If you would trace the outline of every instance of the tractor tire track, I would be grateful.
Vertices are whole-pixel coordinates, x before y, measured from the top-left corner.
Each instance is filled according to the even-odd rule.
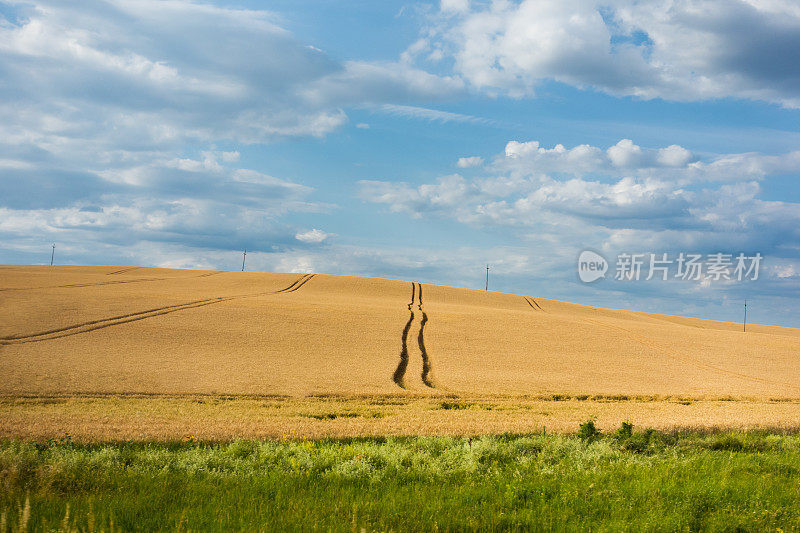
[[[107,273],[106,275],[115,275],[123,273],[136,269],[141,267],[128,267],[122,269]]]
[[[202,278],[214,276],[220,274],[224,272],[222,271],[215,271],[213,272],[212,272],[201,274],[197,276],[194,277],[198,278]]]
[[[304,285],[313,278],[316,274],[303,274],[305,275],[294,284],[288,288],[277,292],[281,293],[287,293],[296,291]]]
[[[0,337],[0,346],[5,345],[19,344],[52,340],[109,327],[163,315],[175,312],[238,299],[274,294],[280,294],[295,291],[310,280],[315,274],[305,274],[288,286],[277,291],[264,292],[224,297],[220,297],[198,300],[131,313],[81,323],[31,334]]]
[[[0,341],[0,345],[22,344],[56,339],[75,335],[126,323],[142,320],[153,317],[171,313],[182,310],[195,308],[231,300],[237,297],[220,297],[222,298],[188,304],[172,306],[169,308],[157,311],[135,313],[125,317],[110,319],[103,319],[80,325],[64,328],[60,331],[55,331],[44,333],[33,334],[22,337],[18,337],[4,338]]]
[[[143,315],[147,315],[158,312],[212,301],[215,299],[207,299],[203,300],[199,300],[155,308],[137,312],[84,322],[67,326],[25,335],[13,335],[4,337],[0,337],[0,341],[15,341],[65,332],[76,329],[95,325],[101,323],[126,319]]]
[[[524,296],[523,297],[530,307],[534,309],[534,310],[545,311],[539,305],[536,301],[536,300],[530,297]]]
[[[293,291],[297,287],[299,288],[298,283],[304,282],[312,276],[308,274],[304,274],[288,286],[275,292],[275,294],[283,293]]]
[[[435,388],[432,375],[432,363],[424,343],[424,329],[428,319],[428,317],[422,306],[423,305],[422,294],[422,287],[420,283],[418,283],[418,309],[422,314],[422,318],[420,324],[420,329],[418,335],[418,343],[422,358],[423,364],[421,376],[422,381],[428,388]]]
[[[408,341],[408,334],[414,319],[413,305],[415,300],[415,285],[412,281],[412,290],[411,301],[407,306],[410,314],[409,318],[402,331],[400,359],[393,375],[393,380],[400,388],[406,389],[404,380],[409,360],[407,339]]]
[[[681,357],[672,353],[666,349],[657,345],[627,329],[622,327],[604,323],[599,321],[587,318],[586,321],[591,322],[605,328],[612,328],[623,332],[629,338],[671,359],[693,366],[698,369],[724,374],[760,384],[776,385],[788,387],[795,390],[800,390],[800,387],[787,382],[774,381],[730,370],[707,363],[704,363],[695,359],[687,357]]]

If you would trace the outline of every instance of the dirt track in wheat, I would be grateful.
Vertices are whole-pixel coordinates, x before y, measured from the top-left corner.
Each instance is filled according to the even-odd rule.
[[[689,425],[755,425],[794,426],[800,419],[800,330],[753,325],[744,334],[738,324],[596,308],[527,296],[445,287],[415,282],[326,275],[199,271],[125,267],[74,267],[0,266],[0,410],[0,437],[54,434],[70,424],[101,427],[85,418],[92,410],[74,408],[82,402],[160,405],[172,416],[158,435],[174,426],[177,437],[194,418],[204,419],[198,398],[228,398],[256,411],[234,423],[216,422],[214,435],[273,434],[292,425],[310,435],[451,432],[535,430],[539,426],[566,427],[584,415],[610,416],[608,423],[641,415],[647,424],[662,427]],[[309,399],[348,402],[351,416],[336,412],[302,418]],[[406,402],[399,412],[360,415],[367,398]],[[258,415],[259,398],[280,398],[288,419],[273,413],[263,420]],[[48,406],[50,426],[33,430],[44,404]],[[189,423],[174,414],[178,404],[191,405]],[[565,404],[551,398],[577,401],[565,419]],[[518,406],[539,401],[551,407],[531,409]],[[448,401],[462,402],[467,408],[441,408]],[[248,423],[261,424],[258,431],[240,429]],[[494,402],[508,409],[477,409]]]

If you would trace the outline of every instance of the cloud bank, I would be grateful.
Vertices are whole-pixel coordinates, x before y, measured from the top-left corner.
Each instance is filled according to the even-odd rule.
[[[279,18],[268,11],[231,8],[180,0],[88,1],[76,3],[42,1],[3,4],[0,13],[0,238],[18,251],[44,239],[73,244],[77,249],[147,242],[162,242],[221,249],[247,248],[273,250],[321,242],[323,233],[306,234],[282,218],[289,213],[326,210],[332,207],[311,199],[312,189],[238,165],[240,144],[261,144],[291,137],[325,137],[349,121],[345,108],[355,103],[374,105],[436,99],[460,90],[464,83],[458,78],[440,77],[399,62],[337,61],[318,49],[301,42],[279,24]]]
[[[760,252],[781,263],[800,265],[800,203],[761,200],[761,182],[774,174],[800,171],[800,152],[771,156],[752,153],[700,157],[677,145],[656,149],[645,149],[625,139],[605,149],[591,145],[543,147],[537,141],[507,143],[505,151],[488,164],[484,175],[469,179],[454,173],[417,186],[406,183],[369,180],[360,182],[360,195],[365,201],[386,205],[391,212],[406,213],[416,218],[449,219],[477,228],[506,228],[537,252],[561,256],[562,268],[570,268],[580,250],[591,248],[614,254],[622,252]]]
[[[800,5],[790,0],[677,1],[659,0],[644,2],[617,0],[599,3],[592,0],[494,0],[490,2],[442,0],[440,11],[416,44],[408,50],[410,55],[431,63],[446,62],[473,87],[491,94],[507,94],[514,97],[531,96],[542,81],[553,80],[581,88],[593,88],[616,96],[633,96],[645,99],[658,98],[677,101],[693,101],[729,97],[760,100],[794,108],[800,107]]]

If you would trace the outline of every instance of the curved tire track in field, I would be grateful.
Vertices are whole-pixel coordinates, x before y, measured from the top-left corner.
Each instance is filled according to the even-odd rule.
[[[409,313],[409,317],[402,331],[400,359],[396,368],[393,374],[393,380],[400,388],[406,389],[405,377],[410,357],[409,356],[408,341],[409,333],[415,318],[415,314],[414,310],[415,304],[417,309],[421,315],[420,327],[417,336],[417,341],[422,359],[422,366],[421,379],[423,384],[430,388],[435,388],[432,372],[432,363],[424,342],[424,331],[428,318],[427,314],[423,308],[422,291],[422,287],[421,283],[411,282],[412,290],[411,300],[407,305]]]
[[[424,343],[424,329],[428,319],[428,317],[422,306],[423,305],[422,292],[422,287],[420,283],[418,283],[418,308],[422,313],[422,318],[420,324],[420,328],[418,336],[418,343],[422,357],[423,365],[421,376],[423,383],[428,387],[435,388],[432,375],[432,365],[431,360]]]
[[[407,342],[408,334],[414,319],[413,306],[415,299],[415,285],[412,281],[412,290],[411,301],[407,306],[410,314],[409,318],[402,331],[400,360],[393,375],[393,381],[400,387],[405,389],[404,379],[408,364],[409,359]]]
[[[197,278],[202,278],[214,276],[220,274],[224,272],[222,271],[212,271],[214,272],[210,272],[198,275],[199,276],[194,276]]]
[[[283,293],[294,292],[310,280],[315,274],[304,274],[290,285],[277,291],[265,292],[233,296],[212,298],[171,305],[107,318],[90,321],[36,333],[24,335],[14,335],[6,337],[0,337],[0,346],[5,345],[29,343],[56,339],[127,323],[175,312],[243,298]]]
[[[20,344],[52,340],[69,336],[145,319],[187,309],[195,308],[231,300],[237,297],[222,297],[216,299],[172,306],[159,310],[152,310],[105,319],[98,320],[49,331],[22,336],[7,337],[0,339],[0,345]]]
[[[800,391],[800,387],[790,383],[775,381],[746,374],[730,370],[707,363],[704,363],[693,358],[678,356],[646,339],[627,329],[616,325],[608,324],[592,319],[587,318],[586,321],[591,322],[605,328],[612,328],[623,332],[629,338],[673,360],[684,363],[699,369],[729,375],[760,384],[777,385],[791,388]]]
[[[133,266],[135,267],[129,267],[107,273],[106,275],[115,275],[127,272],[141,267]]]
[[[523,296],[523,297],[530,307],[536,310],[541,311],[545,311],[539,305],[534,298],[525,296]]]
[[[316,274],[305,274],[294,283],[285,289],[275,292],[278,293],[287,293],[296,291],[304,285],[313,278]]]

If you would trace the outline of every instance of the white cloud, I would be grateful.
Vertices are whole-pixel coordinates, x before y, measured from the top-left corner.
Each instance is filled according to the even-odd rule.
[[[678,145],[670,145],[669,147],[658,149],[657,162],[665,166],[674,167],[681,167],[686,165],[693,157],[690,151]]]
[[[463,91],[464,83],[458,76],[437,76],[403,62],[378,62],[348,61],[334,71],[299,90],[299,94],[309,103],[319,105],[359,105],[378,104],[388,101],[407,101],[416,99],[435,100],[456,95]]]
[[[441,0],[441,10],[445,12],[451,11],[454,12],[464,12],[469,10],[470,0]]]
[[[10,180],[0,210],[0,238],[9,246],[18,247],[31,240],[55,240],[64,248],[83,248],[89,253],[119,254],[108,249],[113,246],[127,247],[136,242],[156,242],[209,249],[279,249],[295,245],[296,229],[280,219],[289,212],[323,212],[330,206],[306,200],[313,190],[302,185],[270,176],[254,170],[232,166],[230,152],[200,152],[198,158],[155,158],[150,161],[94,171],[42,172],[28,169],[15,188]],[[30,189],[46,190],[48,194],[30,195]]]
[[[484,162],[483,158],[478,156],[474,156],[470,157],[462,157],[457,160],[457,166],[460,168],[467,168],[481,166]]]
[[[623,139],[614,146],[610,147],[607,151],[608,156],[612,164],[617,167],[634,167],[640,164],[642,157],[642,151],[640,147],[636,145],[629,139]]]
[[[407,212],[418,218],[424,213],[440,211],[446,214],[457,212],[458,206],[465,205],[468,197],[475,195],[478,191],[474,184],[470,184],[458,174],[438,178],[434,184],[424,184],[416,188],[412,187],[405,183],[399,183],[364,180],[359,182],[360,188],[359,196],[367,201],[388,204],[393,212]]]
[[[31,163],[26,161],[17,160],[13,159],[0,159],[0,169],[29,169],[35,166]]]
[[[715,0],[702,0],[695,2],[612,0],[599,4],[591,0],[529,0],[466,4],[454,0],[441,3],[441,15],[426,31],[426,46],[414,51],[415,57],[453,58],[455,70],[473,86],[491,93],[504,93],[517,97],[531,95],[542,80],[554,80],[582,88],[593,87],[609,94],[686,101],[731,97],[762,100],[790,107],[800,107],[800,55],[800,9],[793,0],[719,2]]]
[[[759,181],[774,173],[800,170],[800,160],[795,152],[774,156],[758,154],[725,154],[696,162],[689,151],[675,145],[660,149],[644,149],[626,139],[606,150],[585,145],[569,149],[561,145],[548,149],[535,142],[510,142],[489,168],[492,176],[468,180],[458,175],[446,176],[429,183],[413,186],[406,183],[367,181],[361,183],[361,198],[372,202],[387,205],[391,211],[405,213],[418,218],[431,216],[452,219],[477,227],[494,226],[512,228],[522,236],[535,231],[536,237],[564,248],[590,246],[610,249],[670,250],[676,247],[707,249],[724,246],[732,250],[758,250],[779,257],[795,257],[800,245],[800,204],[761,200]]]
[[[558,172],[562,171],[580,173],[596,170],[605,161],[602,151],[598,148],[587,145],[580,145],[567,150],[563,145],[559,144],[550,149],[540,146],[538,141],[521,142],[515,141],[509,141],[505,149],[505,161],[501,165],[523,169],[527,172]]]
[[[295,236],[296,239],[304,243],[317,244],[322,242],[329,238],[330,234],[323,231],[315,228],[304,232],[297,233]]]
[[[560,144],[550,148],[542,147],[538,141],[525,142],[513,141],[508,142],[503,156],[496,157],[490,168],[498,171],[509,172],[513,176],[530,176],[541,174],[559,173],[580,176],[591,174],[601,174],[610,176],[627,175],[643,178],[666,180],[682,185],[700,182],[762,180],[766,175],[800,171],[800,150],[777,155],[768,155],[757,153],[722,154],[701,160],[689,150],[678,145],[655,149],[639,147],[631,139],[623,139],[605,150],[598,147],[587,145],[579,145],[569,149]]]

